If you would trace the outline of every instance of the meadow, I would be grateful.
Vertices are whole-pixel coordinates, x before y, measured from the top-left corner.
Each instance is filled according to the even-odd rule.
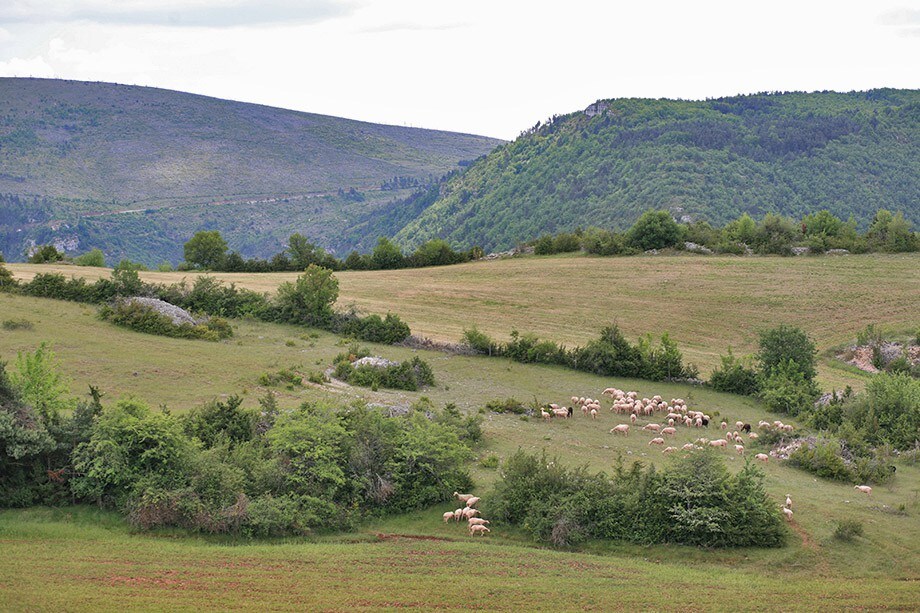
[[[704,378],[718,363],[730,345],[737,356],[755,352],[759,331],[783,323],[800,326],[814,339],[821,354],[818,381],[825,388],[863,387],[866,375],[831,358],[830,349],[851,342],[869,322],[893,332],[913,332],[920,326],[920,254],[851,256],[790,258],[674,255],[607,258],[576,256],[528,257],[423,269],[335,273],[340,283],[339,306],[354,305],[364,311],[376,313],[397,312],[417,335],[456,343],[471,325],[499,340],[506,340],[513,328],[574,347],[596,337],[601,328],[615,322],[630,339],[667,332],[678,342],[686,360],[698,365]],[[244,274],[216,273],[217,277],[257,291],[273,292],[281,282],[293,280],[297,273]],[[109,270],[63,266],[9,264],[17,278],[29,280],[36,272],[54,270],[91,279],[109,275]],[[143,272],[143,279],[168,284],[200,273]]]
[[[830,482],[773,461],[763,466],[767,491],[778,505],[791,494],[795,512],[786,548],[711,551],[677,546],[643,546],[591,541],[575,551],[544,550],[513,528],[496,524],[486,538],[468,537],[464,527],[440,521],[452,503],[367,523],[351,534],[319,534],[309,538],[253,541],[188,535],[178,531],[136,532],[118,515],[87,507],[0,511],[0,608],[13,610],[162,609],[189,610],[246,608],[331,610],[469,608],[575,610],[717,610],[916,609],[920,602],[920,468],[897,461],[897,476],[867,497],[844,483]],[[869,320],[895,329],[916,324],[917,256],[872,256],[810,259],[659,257],[613,258],[535,258],[417,270],[339,273],[342,306],[352,302],[369,312],[399,312],[418,334],[455,341],[471,323],[501,339],[513,327],[569,343],[585,342],[613,318],[632,337],[669,330],[691,361],[709,365],[729,343],[740,353],[755,349],[757,329],[782,322],[800,325],[814,336],[820,349],[849,341]],[[364,343],[373,354],[399,360],[419,355],[433,366],[436,384],[418,392],[371,390],[337,383],[263,387],[259,375],[289,368],[304,376],[325,370],[349,342],[322,331],[255,321],[233,321],[234,338],[218,343],[143,335],[99,321],[95,306],[0,294],[0,319],[29,320],[32,329],[0,330],[0,360],[14,362],[16,353],[49,341],[75,395],[84,395],[90,383],[105,391],[104,404],[127,394],[180,413],[213,398],[241,393],[249,406],[270,389],[284,407],[319,398],[343,404],[357,399],[388,405],[455,403],[465,411],[478,412],[491,399],[514,397],[524,402],[566,402],[571,395],[598,396],[607,385],[638,391],[643,396],[681,397],[721,421],[775,419],[752,399],[686,385],[599,377],[554,367]],[[647,444],[651,436],[636,432],[626,439],[608,432],[624,419],[605,410],[596,422],[584,416],[550,422],[514,415],[483,412],[484,439],[470,468],[478,494],[487,495],[500,474],[486,459],[504,459],[519,449],[547,453],[560,462],[609,472],[618,458],[652,463],[665,472],[674,458]],[[268,292],[295,274],[219,275],[241,285]],[[91,278],[108,274],[107,269],[9,265],[20,279],[53,268]],[[822,357],[821,382],[861,383],[863,377]],[[844,519],[862,522],[865,533],[849,542],[834,537],[835,529]],[[191,273],[141,273],[146,280],[173,282]],[[702,434],[682,428],[668,444],[679,446]],[[723,453],[730,470],[740,469],[745,459],[729,451]]]

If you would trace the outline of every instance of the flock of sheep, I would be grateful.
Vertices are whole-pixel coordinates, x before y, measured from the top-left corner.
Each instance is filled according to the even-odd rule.
[[[612,397],[613,403],[609,410],[618,415],[628,415],[629,423],[620,423],[609,430],[611,434],[629,436],[631,425],[635,425],[639,417],[651,418],[657,413],[665,415],[667,425],[650,422],[639,429],[658,435],[649,441],[648,445],[665,445],[667,437],[677,435],[677,427],[696,428],[707,428],[711,420],[710,416],[702,412],[689,409],[683,399],[675,398],[667,402],[657,395],[650,398],[639,398],[638,392],[607,388],[601,394]],[[712,440],[702,437],[681,447],[665,446],[661,453],[671,453],[679,450],[690,451],[702,449],[707,446],[722,449],[733,445],[739,456],[745,453],[743,433],[753,442],[759,438],[758,432],[753,432],[751,425],[740,421],[735,422],[733,431],[727,421],[722,421],[719,429],[725,433],[723,438]],[[467,520],[470,535],[483,535],[491,530],[485,526],[491,522],[476,516],[481,512],[474,507],[481,499],[473,495],[454,492],[454,496],[466,506],[443,514],[443,522]],[[601,413],[601,403],[598,399],[572,396],[571,407],[549,404],[540,409],[542,420],[567,419],[573,417],[575,405],[579,407],[584,415],[596,420]],[[756,428],[767,431],[791,433],[795,427],[778,420],[771,422],[761,420]],[[782,510],[787,521],[793,521],[792,498],[787,494]],[[872,487],[859,485],[854,489],[871,496]],[[764,453],[759,453],[754,456],[757,461],[768,462],[770,457]]]
[[[481,514],[479,510],[474,507],[482,499],[471,494],[462,494],[455,491],[454,495],[460,502],[465,503],[464,507],[459,508],[454,511],[450,511],[443,513],[443,521],[447,523],[453,520],[459,522],[466,519],[470,536],[477,535],[483,536],[491,530],[485,525],[491,522],[476,516]]]

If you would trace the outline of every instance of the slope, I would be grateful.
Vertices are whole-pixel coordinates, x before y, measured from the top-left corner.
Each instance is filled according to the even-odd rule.
[[[825,208],[845,219],[852,215],[865,228],[877,208],[901,209],[913,224],[920,224],[920,91],[884,89],[865,92],[764,94],[700,101],[621,99],[595,102],[584,111],[556,117],[523,133],[518,139],[499,148],[447,183],[439,200],[397,234],[396,239],[409,248],[438,235],[460,246],[479,244],[487,249],[505,248],[543,233],[593,226],[625,229],[647,208],[669,209],[676,217],[722,224],[746,212],[758,217],[769,211],[795,216]]]
[[[360,192],[380,189],[384,181],[406,176],[400,186],[429,182],[457,166],[458,162],[477,158],[501,142],[495,139],[447,132],[374,124],[152,88],[57,80],[2,78],[0,82],[0,185],[0,232],[8,237],[0,247],[10,256],[20,256],[23,233],[42,240],[58,238],[66,245],[82,251],[79,239],[93,235],[92,226],[102,224],[99,234],[111,235],[125,229],[138,235],[162,233],[162,220],[144,224],[143,212],[189,205],[222,205],[217,215],[191,215],[193,228],[176,228],[174,235],[211,225],[217,217],[235,219],[240,205],[269,210],[283,202],[296,204],[275,217],[295,229],[301,224],[308,233],[314,217],[322,213],[324,230],[346,227],[350,218],[364,211],[351,212],[348,205],[358,202],[378,206],[388,198],[363,198]],[[129,222],[108,223],[114,214],[137,218]],[[88,229],[77,228],[82,220]]]

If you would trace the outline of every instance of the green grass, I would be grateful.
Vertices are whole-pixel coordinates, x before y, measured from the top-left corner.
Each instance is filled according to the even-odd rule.
[[[479,540],[463,535],[461,527],[437,525],[438,519],[428,520],[433,532],[444,532],[443,540],[396,537],[375,525],[345,538],[257,543],[224,542],[162,534],[133,534],[111,516],[86,508],[0,512],[0,535],[5,555],[0,556],[0,590],[6,610],[108,610],[116,604],[120,610],[218,610],[239,609],[306,610],[431,609],[449,607],[497,610],[682,610],[802,610],[866,608],[911,609],[918,603],[914,582],[893,576],[863,580],[827,575],[799,551],[787,554],[798,563],[765,572],[757,551],[708,553],[686,548],[637,548],[597,555],[526,548],[495,534]],[[860,550],[858,545],[849,547],[851,556]]]
[[[441,523],[441,514],[453,503],[368,523],[353,533],[298,540],[245,542],[187,536],[177,532],[133,534],[118,517],[84,508],[0,512],[0,601],[5,609],[77,609],[118,608],[223,609],[236,607],[286,609],[434,608],[452,606],[511,610],[618,609],[694,610],[774,608],[800,610],[882,607],[909,610],[919,603],[915,582],[920,578],[920,468],[899,464],[896,479],[865,497],[848,485],[825,481],[773,461],[764,466],[767,491],[778,505],[790,493],[796,514],[787,548],[714,551],[664,546],[644,547],[603,542],[589,543],[579,552],[558,552],[534,547],[520,532],[498,524],[487,538],[471,539],[459,525]],[[0,330],[0,360],[13,361],[18,350],[33,350],[42,340],[51,342],[77,394],[92,382],[108,394],[104,402],[127,393],[180,412],[221,394],[243,393],[249,406],[265,391],[258,386],[259,374],[293,366],[303,375],[325,368],[343,347],[336,336],[295,327],[245,321],[234,322],[235,338],[220,343],[180,340],[129,332],[98,320],[93,306],[0,294],[3,319],[29,319],[33,329]],[[753,400],[682,385],[602,378],[560,368],[517,364],[504,360],[369,345],[373,353],[396,359],[419,355],[433,366],[437,385],[419,392],[373,391],[332,384],[277,389],[283,407],[319,397],[344,403],[356,397],[386,404],[410,404],[425,395],[437,405],[453,401],[466,411],[477,411],[491,399],[513,396],[522,401],[565,402],[572,395],[598,396],[611,384],[649,396],[681,397],[721,421],[775,419]],[[573,420],[548,422],[511,415],[484,414],[484,441],[470,467],[478,493],[487,496],[500,471],[480,466],[479,459],[494,454],[503,460],[519,448],[550,453],[567,465],[587,464],[592,470],[609,470],[618,456],[650,462],[665,471],[674,459],[647,445],[650,436],[634,432],[629,438],[615,437],[607,431],[623,419],[607,411],[596,422],[577,413]],[[599,261],[587,258],[534,259],[494,266],[480,265],[378,274],[377,288],[389,280],[399,300],[405,278],[427,279],[449,272],[475,288],[485,274],[515,286],[516,273],[570,262],[590,268]],[[848,519],[864,522],[865,534],[846,543],[832,537],[838,522]],[[738,260],[748,271],[801,260]],[[689,273],[722,260],[675,258]],[[872,278],[873,258],[853,259],[862,279]],[[892,299],[878,302],[872,316],[893,319]],[[649,271],[656,259],[600,260],[608,267],[631,261]],[[703,433],[681,429],[670,444],[677,446]],[[346,295],[365,274],[341,274]],[[730,469],[737,470],[743,461],[731,451],[723,454]],[[884,259],[895,268],[917,261],[909,258]],[[283,275],[253,277],[253,282],[277,282]],[[454,322],[473,311],[457,308]],[[403,314],[403,304],[393,302],[388,307]],[[560,308],[560,320],[573,318]],[[789,309],[798,318],[813,316]]]
[[[706,377],[730,345],[738,356],[756,351],[759,331],[782,323],[800,326],[814,339],[820,351],[854,341],[857,333],[873,321],[884,329],[914,330],[920,326],[916,287],[920,287],[920,254],[892,255],[874,254],[842,257],[729,257],[676,256],[601,258],[579,256],[535,257],[412,270],[336,273],[340,283],[339,305],[353,304],[371,313],[397,312],[417,334],[454,342],[472,325],[498,339],[506,339],[513,328],[572,346],[594,339],[602,327],[615,321],[629,338],[668,332],[677,341],[687,361],[697,364]],[[862,387],[867,377],[825,354],[819,357],[819,383],[826,388]],[[250,274],[219,273],[219,277],[258,291],[273,292],[281,282],[295,279],[296,273]],[[37,271],[57,270],[91,279],[110,275],[106,269],[9,264],[16,277],[29,280]],[[169,283],[196,273],[142,273],[143,279]]]

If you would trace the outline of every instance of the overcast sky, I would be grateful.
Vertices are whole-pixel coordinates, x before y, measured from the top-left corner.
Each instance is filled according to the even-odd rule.
[[[538,2],[491,0],[0,0],[0,76],[35,76],[146,85],[377,122],[475,133],[510,139],[539,120],[580,109],[600,98],[629,97],[705,98],[770,90],[859,90],[877,87],[920,88],[920,0],[774,0],[767,2],[688,0]]]

